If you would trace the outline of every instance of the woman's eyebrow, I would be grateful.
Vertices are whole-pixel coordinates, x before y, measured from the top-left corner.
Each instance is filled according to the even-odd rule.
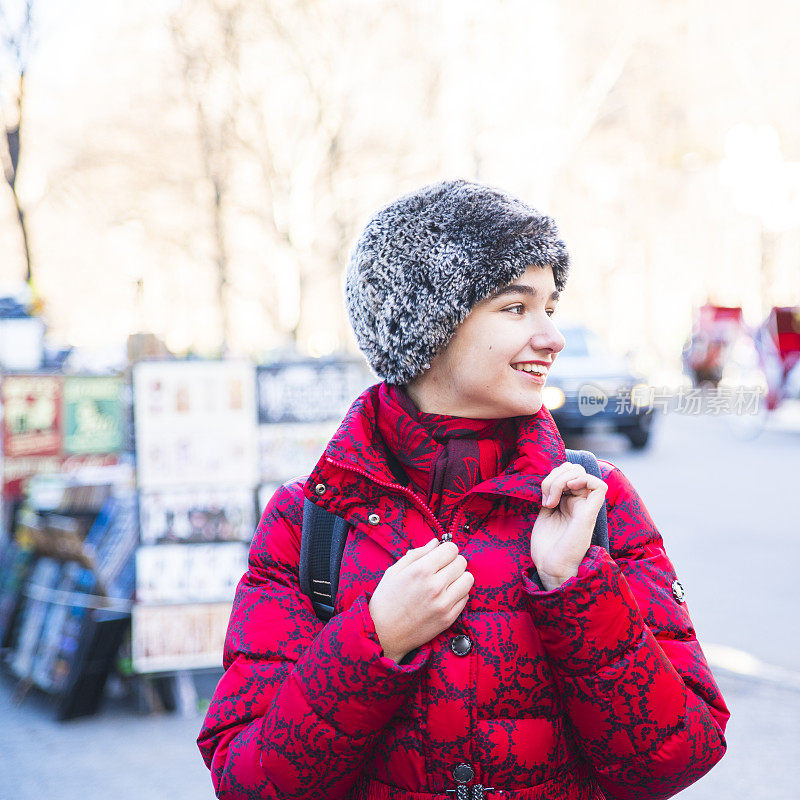
[[[510,284],[500,289],[492,295],[492,299],[507,294],[512,294],[517,293],[536,297],[538,294],[537,290],[532,286],[524,284]],[[551,294],[549,299],[554,301],[558,300],[560,296],[560,292],[556,290]]]

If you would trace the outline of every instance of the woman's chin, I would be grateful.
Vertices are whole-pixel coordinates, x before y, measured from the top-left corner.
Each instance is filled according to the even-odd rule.
[[[542,401],[541,394],[537,393],[536,397],[530,397],[520,398],[517,402],[510,404],[503,416],[507,417],[522,416],[532,416],[537,414],[540,410],[542,406]]]

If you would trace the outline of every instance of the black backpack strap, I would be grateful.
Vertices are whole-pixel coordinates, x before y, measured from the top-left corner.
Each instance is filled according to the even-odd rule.
[[[301,590],[311,599],[317,617],[325,623],[334,616],[334,600],[337,593],[343,553],[350,526],[345,520],[318,506],[306,498],[304,499],[299,574]],[[410,482],[407,473],[390,449],[382,441],[390,470],[399,484],[406,487]]]
[[[301,590],[311,599],[315,612],[320,620],[327,622],[334,615],[334,601],[338,587],[340,569],[344,548],[350,527],[345,520],[318,506],[306,498],[304,502],[299,572]]]
[[[599,478],[603,478],[596,457],[591,451],[566,449],[566,455],[569,462],[582,465],[587,473]],[[607,517],[607,509],[605,501],[600,509],[596,521],[592,539],[592,544],[602,547],[610,553]]]

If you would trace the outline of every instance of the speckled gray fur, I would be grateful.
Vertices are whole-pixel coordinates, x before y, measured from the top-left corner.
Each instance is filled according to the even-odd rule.
[[[459,325],[477,303],[522,275],[528,266],[552,266],[557,290],[564,289],[570,259],[553,220],[513,197],[488,186],[459,180],[432,184],[396,200],[377,213],[362,231],[348,263],[345,292],[348,313],[359,345],[376,375],[390,383],[404,385],[427,368],[436,353],[445,347]]]

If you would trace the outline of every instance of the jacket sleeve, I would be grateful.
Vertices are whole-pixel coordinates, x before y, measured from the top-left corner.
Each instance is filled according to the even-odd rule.
[[[336,615],[326,626],[317,619],[310,600],[299,588],[298,568],[303,497],[299,484],[279,489],[264,511],[250,548],[248,570],[237,587],[222,658],[225,671],[215,691],[197,743],[209,769],[218,798],[342,798],[350,790],[383,729],[413,689],[421,668],[429,656],[429,647],[423,647],[407,665],[398,665],[383,655],[368,609],[369,596],[363,593],[352,607]]]
[[[676,574],[665,552],[661,537],[636,491],[618,468],[600,463],[607,489],[609,535],[613,558],[602,548],[591,546],[577,573],[555,590],[545,592],[532,569],[523,575],[529,606],[581,750],[607,797],[623,800],[656,800],[673,796],[705,774],[725,753],[724,731],[729,714],[697,640],[685,605],[672,595]]]

